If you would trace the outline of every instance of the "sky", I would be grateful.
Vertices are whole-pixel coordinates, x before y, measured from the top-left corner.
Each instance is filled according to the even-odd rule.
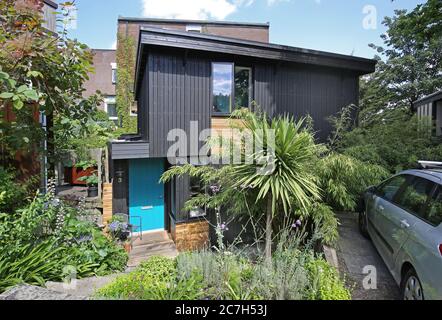
[[[93,48],[105,49],[114,47],[116,43],[117,16],[218,20],[246,22],[270,22],[270,42],[279,44],[371,58],[375,55],[374,50],[368,47],[369,43],[382,44],[380,36],[386,30],[382,23],[384,16],[392,16],[395,9],[405,9],[410,10],[425,0],[265,0],[76,0],[77,9],[75,22],[69,32],[71,37],[75,38]]]

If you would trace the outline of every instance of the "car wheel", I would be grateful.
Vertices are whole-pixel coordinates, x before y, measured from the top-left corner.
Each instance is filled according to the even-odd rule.
[[[367,238],[368,240],[369,236],[367,225],[367,219],[366,212],[365,208],[359,212],[358,222],[359,228],[360,233],[366,238]]]
[[[420,281],[414,269],[410,268],[405,274],[402,280],[401,285],[401,290],[402,296],[404,300],[424,300],[424,296],[422,286]]]

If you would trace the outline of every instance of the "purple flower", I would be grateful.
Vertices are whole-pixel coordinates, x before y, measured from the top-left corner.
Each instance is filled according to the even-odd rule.
[[[298,220],[300,219],[296,220],[295,224],[298,226],[301,226],[302,224],[300,220]]]
[[[216,185],[211,185],[213,186],[210,186],[211,191],[215,194],[219,192],[220,191],[220,187]]]

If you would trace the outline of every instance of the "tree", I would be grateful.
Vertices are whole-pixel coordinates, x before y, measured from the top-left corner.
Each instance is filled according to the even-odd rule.
[[[381,36],[384,46],[369,45],[382,56],[377,58],[379,62],[375,73],[366,77],[361,80],[361,106],[359,122],[362,126],[371,124],[375,122],[384,121],[388,122],[396,119],[402,114],[411,110],[412,102],[426,95],[442,89],[442,2],[438,0],[429,0],[410,11],[396,9],[394,17],[386,17],[383,22],[387,29],[386,33]]]
[[[91,114],[93,114],[100,101],[99,94],[87,98],[83,97],[83,84],[88,78],[88,73],[92,71],[92,54],[87,46],[75,40],[69,39],[66,28],[61,29],[57,35],[52,33],[42,27],[43,19],[43,0],[18,1],[8,0],[0,1],[0,65],[2,72],[0,76],[4,81],[0,81],[0,97],[1,109],[3,113],[11,108],[15,115],[15,121],[1,121],[3,147],[13,155],[16,150],[33,149],[46,136],[49,147],[49,160],[54,160],[56,148],[54,148],[55,139],[54,135],[69,137],[74,128],[79,126],[86,131]],[[48,117],[49,131],[45,131],[36,120],[37,113],[43,113]],[[65,26],[69,18],[68,11],[63,8],[74,5],[70,2],[60,4],[62,9],[60,22]],[[52,122],[58,123],[56,133],[52,127]],[[22,94],[21,98],[16,96]]]
[[[245,148],[241,145],[234,150],[241,150],[242,163],[225,165],[219,168],[210,166],[196,167],[191,165],[171,167],[161,178],[162,182],[170,181],[174,176],[181,176],[186,174],[203,178],[204,182],[211,184],[218,190],[210,198],[203,194],[190,201],[185,207],[207,205],[212,209],[222,205],[241,210],[251,201],[255,205],[252,210],[262,212],[266,215],[265,230],[265,255],[267,260],[271,259],[273,225],[274,217],[282,215],[294,217],[302,216],[314,202],[320,199],[320,191],[317,185],[317,179],[312,170],[317,151],[313,135],[307,128],[303,127],[303,120],[295,122],[293,118],[280,116],[270,120],[263,114],[256,114],[242,108],[232,113],[232,118],[240,118],[242,123],[241,128],[248,131],[255,144],[263,146],[262,150],[247,153]],[[233,150],[222,150],[231,154]],[[274,135],[274,143],[269,138]],[[295,212],[297,208],[301,212]]]

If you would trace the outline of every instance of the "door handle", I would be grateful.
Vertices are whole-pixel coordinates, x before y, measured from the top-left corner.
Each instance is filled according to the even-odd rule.
[[[400,223],[402,228],[409,228],[410,226],[410,224],[406,221],[408,220],[402,220]]]

